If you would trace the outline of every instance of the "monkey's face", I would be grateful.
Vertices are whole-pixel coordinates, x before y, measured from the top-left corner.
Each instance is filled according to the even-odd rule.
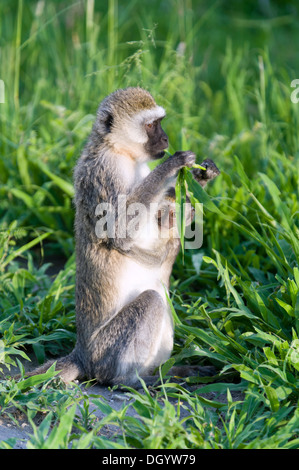
[[[162,128],[161,123],[162,118],[153,121],[145,124],[145,130],[147,134],[148,139],[144,146],[146,151],[152,159],[161,159],[164,155],[164,151],[168,146],[168,136]]]
[[[116,153],[124,153],[139,162],[144,162],[150,159],[155,159],[162,158],[164,154],[164,150],[168,147],[168,138],[161,126],[161,121],[165,116],[165,111],[163,107],[157,105],[151,95],[146,91],[138,87],[118,90],[105,98],[99,107],[95,124],[96,133],[101,136],[102,141],[106,143]]]

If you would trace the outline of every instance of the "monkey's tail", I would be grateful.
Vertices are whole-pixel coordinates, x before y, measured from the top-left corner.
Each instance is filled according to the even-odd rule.
[[[29,377],[47,372],[50,367],[56,362],[55,370],[60,372],[57,375],[61,377],[63,381],[67,383],[75,380],[80,378],[84,376],[84,374],[76,357],[75,351],[72,351],[70,354],[64,357],[54,360],[47,361],[46,363],[27,373],[25,373],[26,377]]]

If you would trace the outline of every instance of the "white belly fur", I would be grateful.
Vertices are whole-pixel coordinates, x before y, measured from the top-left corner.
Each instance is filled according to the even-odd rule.
[[[117,306],[119,310],[137,297],[143,292],[150,289],[158,292],[167,306],[167,301],[165,293],[165,289],[160,279],[160,267],[149,268],[139,264],[132,259],[126,258],[123,264],[120,275],[117,281],[119,292],[118,298],[122,300],[122,305]]]
[[[132,364],[136,367],[136,363],[140,362],[140,370],[138,371],[140,375],[151,375],[156,367],[168,360],[172,352],[173,346],[173,324],[171,311],[169,307],[165,293],[165,289],[160,279],[160,268],[147,268],[135,262],[134,260],[127,258],[123,265],[121,275],[118,281],[119,289],[119,298],[123,299],[123,304],[118,306],[119,310],[127,304],[135,299],[143,292],[150,289],[158,292],[161,296],[165,305],[165,309],[161,313],[160,325],[155,337],[152,338],[148,337],[143,343],[147,345],[141,350],[139,350],[135,358],[135,348],[130,348],[123,357],[120,366],[123,374],[125,370],[129,370]]]

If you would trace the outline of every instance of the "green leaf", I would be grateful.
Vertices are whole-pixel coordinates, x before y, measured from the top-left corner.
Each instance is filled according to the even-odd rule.
[[[74,188],[72,184],[66,181],[62,178],[61,177],[56,175],[52,172],[49,169],[41,160],[34,160],[32,163],[37,165],[59,188],[69,196],[72,198],[74,197]]]
[[[282,300],[281,299],[275,298],[275,300],[288,314],[289,315],[293,317],[295,316],[294,313],[294,309],[293,307]]]
[[[176,312],[172,302],[170,298],[167,290],[165,286],[163,286],[164,288],[166,299],[170,308],[175,325],[177,325],[181,324],[181,321],[178,316]]]
[[[210,197],[197,181],[193,177],[191,172],[187,171],[185,177],[187,183],[188,189],[188,193],[190,193],[191,199],[193,206],[195,202],[203,203],[204,208],[210,211],[219,215],[223,215],[219,208],[216,206]]]
[[[192,168],[202,169],[202,170],[206,171],[206,168],[198,164],[193,164]]]
[[[291,222],[287,212],[286,209],[285,203],[282,201],[281,197],[281,193],[274,182],[269,177],[269,176],[263,173],[259,173],[259,175],[267,187],[277,210],[282,219],[282,224],[289,230],[291,230],[292,223]]]
[[[51,449],[67,448],[68,438],[71,432],[75,415],[76,409],[76,405],[72,405],[67,412],[63,414],[60,420],[59,425],[52,430],[46,442],[46,448]]]
[[[30,175],[28,169],[28,161],[25,154],[25,149],[24,145],[19,145],[18,149],[17,150],[17,159],[18,167],[22,182],[23,185],[28,186],[31,184],[31,180]]]
[[[237,170],[238,176],[239,176],[241,181],[248,191],[250,191],[251,183],[247,175],[241,162],[237,156],[235,154],[234,156],[234,161],[235,167]]]
[[[276,357],[273,351],[268,347],[264,347],[263,350],[269,362],[275,365],[278,365],[278,362]]]
[[[7,257],[5,261],[2,262],[0,266],[2,269],[8,265],[12,260],[19,256],[24,252],[28,250],[39,243],[46,238],[51,234],[51,232],[47,232],[37,237],[33,240],[19,248],[14,251]]]
[[[36,386],[40,384],[57,375],[58,371],[55,371],[55,362],[48,370],[47,372],[33,376],[23,380],[17,384],[17,388],[21,391],[24,391],[34,386]]]
[[[232,364],[231,368],[232,367],[238,371],[239,372],[240,372],[241,377],[249,382],[259,385],[261,384],[261,381],[259,377],[253,370],[246,366],[242,364]]]
[[[264,389],[265,387],[266,394],[269,400],[271,408],[272,411],[274,412],[278,411],[279,407],[280,407],[279,402],[276,391],[270,386],[265,386]]]
[[[172,368],[175,362],[175,360],[174,358],[170,358],[170,359],[166,361],[166,362],[161,365],[161,373],[162,377],[166,377],[164,376],[167,375],[168,371]]]

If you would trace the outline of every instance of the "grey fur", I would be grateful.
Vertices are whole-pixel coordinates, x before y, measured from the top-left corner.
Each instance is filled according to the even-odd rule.
[[[59,359],[56,368],[66,381],[84,377],[106,384],[124,383],[133,384],[137,382],[136,372],[142,376],[151,375],[156,367],[170,356],[173,344],[173,329],[171,313],[163,295],[163,286],[159,287],[161,281],[167,290],[172,267],[181,245],[178,238],[161,239],[157,242],[151,242],[145,247],[133,237],[98,238],[94,230],[97,222],[96,207],[105,201],[116,207],[118,194],[127,195],[127,205],[138,202],[148,207],[154,201],[163,206],[168,188],[173,188],[178,170],[186,166],[191,168],[195,161],[195,155],[191,152],[177,152],[144,177],[138,177],[140,161],[145,161],[155,157],[144,150],[145,146],[134,142],[133,133],[142,135],[143,131],[137,128],[129,129],[135,114],[149,110],[146,116],[154,113],[157,105],[149,93],[139,88],[130,88],[125,90],[119,90],[105,99],[99,108],[94,126],[85,148],[76,166],[74,174],[76,217],[75,223],[76,245],[76,311],[77,341],[73,352],[65,358]],[[135,284],[139,271],[150,280],[141,292]],[[124,129],[132,131],[128,144]],[[39,373],[47,369],[50,362],[38,369]],[[131,169],[128,178],[124,173],[127,165]],[[197,173],[197,179],[210,179]],[[124,278],[133,272],[133,279]],[[116,214],[117,224],[122,214]],[[130,266],[127,274],[123,266]],[[134,279],[134,266],[137,273]]]

